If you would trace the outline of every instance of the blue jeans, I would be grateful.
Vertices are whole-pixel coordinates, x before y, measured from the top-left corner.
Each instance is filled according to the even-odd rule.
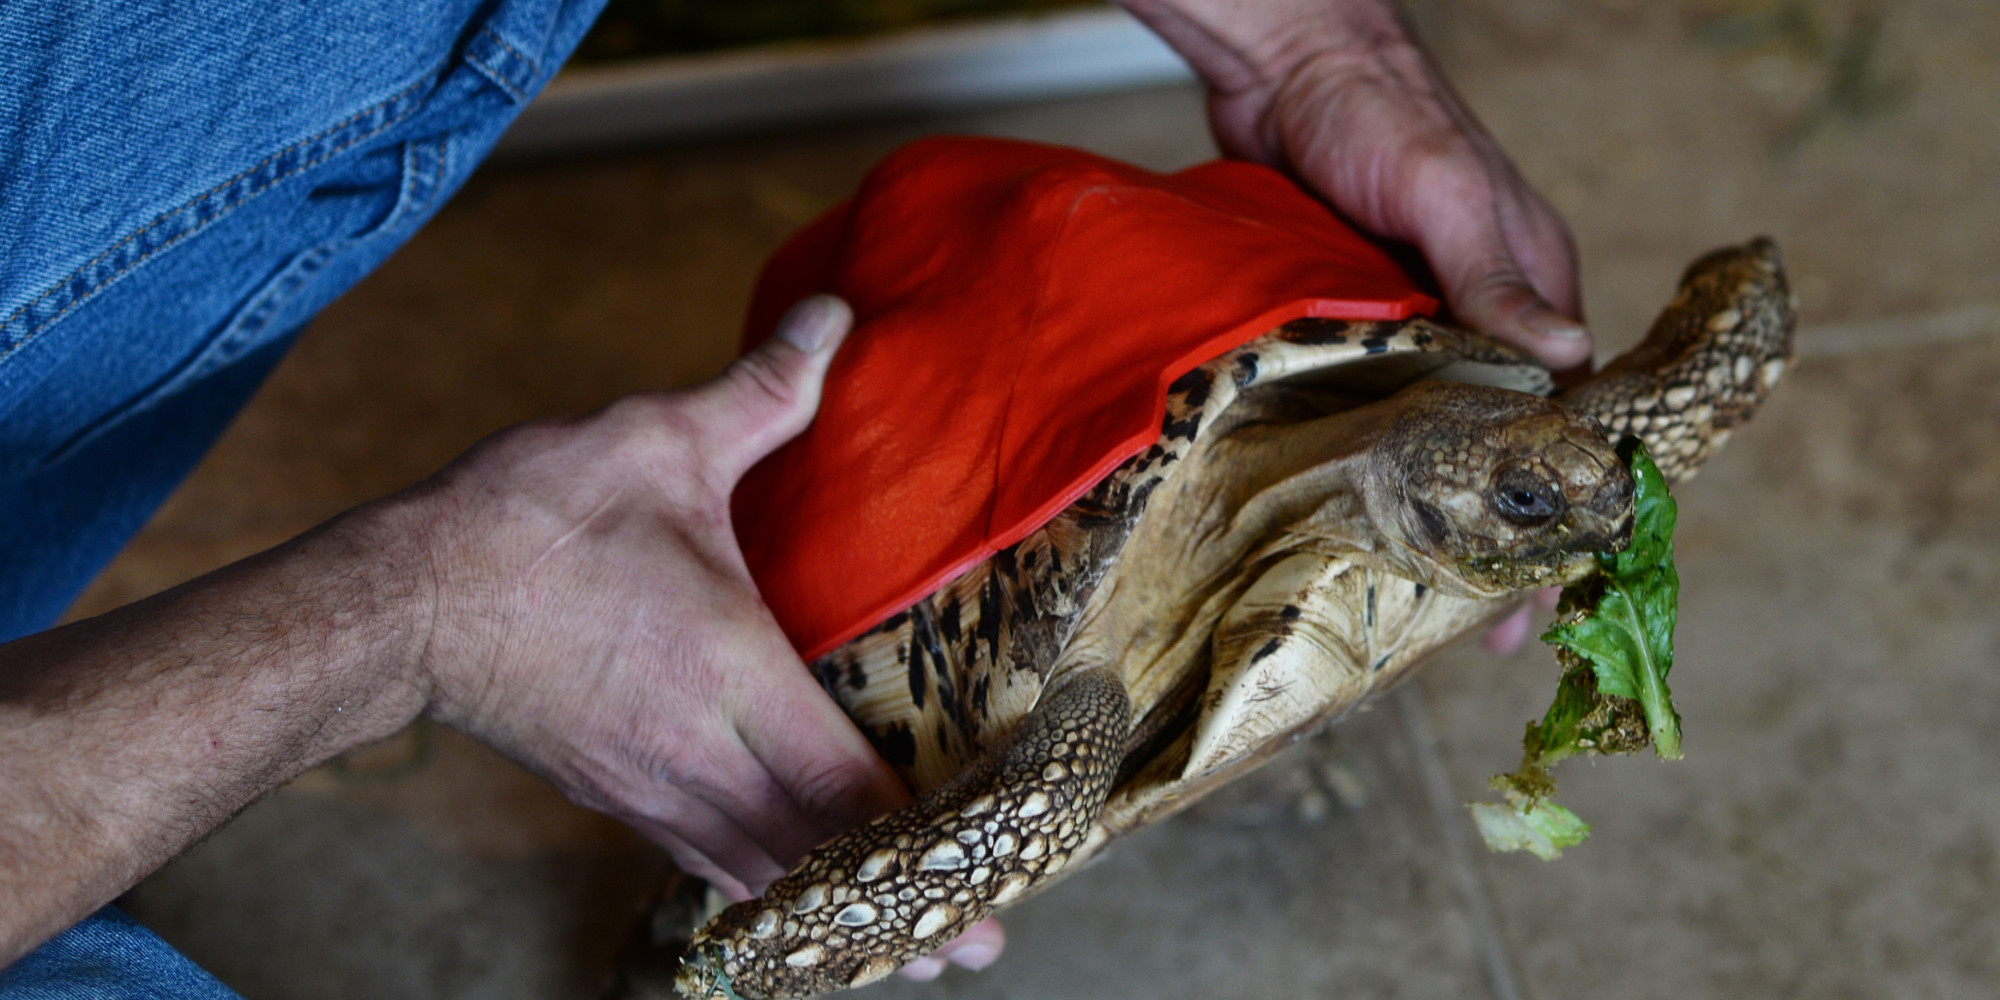
[[[238,995],[118,910],[108,907],[0,972],[0,996],[12,1000],[236,1000]]]
[[[311,4],[262,0],[10,0],[0,4],[0,642],[47,628],[187,474],[311,317],[381,262],[439,209],[579,41],[605,0],[330,0]],[[0,975],[0,995],[223,995],[227,993],[119,987],[153,953],[163,974],[183,960],[127,921],[103,914],[53,943],[72,958],[108,941],[124,942],[101,987],[33,987],[22,980],[47,973],[42,952]]]

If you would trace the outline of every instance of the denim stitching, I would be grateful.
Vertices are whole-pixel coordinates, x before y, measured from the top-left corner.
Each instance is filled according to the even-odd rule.
[[[429,209],[442,182],[444,152],[442,137],[428,141],[412,140],[406,148],[404,187],[398,198],[402,217],[396,220],[399,225],[409,216],[421,214]]]
[[[131,401],[84,428],[50,452],[40,463],[43,467],[59,463],[135,413],[151,408],[157,400],[176,391],[191,379],[200,378],[241,358],[245,347],[257,341],[271,319],[348,246],[394,230],[429,208],[443,179],[443,139],[428,142],[414,140],[406,144],[404,175],[391,215],[370,233],[322,244],[302,252],[250,302],[231,327],[180,368]]]
[[[198,376],[239,360],[244,347],[257,340],[272,318],[288,303],[332,260],[345,241],[338,241],[316,247],[301,254],[273,284],[269,286],[231,331],[222,338],[181,376],[172,381],[178,382],[191,375]]]
[[[401,99],[422,84],[421,79],[377,105],[362,110],[320,132],[297,141],[231,177],[179,207],[168,212],[132,233],[77,269],[72,275],[57,282],[58,286],[114,253],[121,247],[191,208],[225,188],[237,183],[275,160],[300,147],[316,142]],[[20,307],[0,321],[0,327],[10,323],[22,313],[57,291],[53,288]]]
[[[153,256],[211,224],[277,183],[311,168],[398,123],[417,108],[408,98],[438,75],[435,70],[380,103],[360,111],[314,135],[298,140],[133,232],[52,285],[44,292],[0,320],[0,360],[4,362],[50,325]],[[167,228],[174,222],[185,226],[118,267],[116,271],[92,281],[87,274],[157,229]],[[5,330],[32,310],[67,289],[73,297],[59,309],[36,322],[31,315],[27,331],[10,344]],[[310,148],[371,117],[383,119],[360,133],[313,153]],[[304,158],[287,166],[280,162],[304,152]],[[245,189],[231,194],[228,189],[241,186]],[[270,176],[255,176],[270,169]]]
[[[541,72],[537,62],[514,47],[489,25],[482,26],[482,32],[492,37],[497,44],[523,63],[529,68],[531,75],[537,75]]]
[[[340,243],[317,246],[298,255],[271,284],[261,291],[242,316],[226,331],[178,369],[169,373],[134,399],[107,412],[52,450],[39,464],[42,469],[58,464],[99,438],[106,431],[125,422],[130,416],[150,410],[163,398],[178,392],[190,381],[201,378],[242,358],[245,346],[254,343],[276,313],[334,258]]]
[[[470,54],[469,61],[485,75],[512,96],[517,103],[526,103],[530,96],[510,79],[511,75],[498,67],[488,65],[486,61]],[[533,60],[529,59],[512,46],[489,25],[481,28],[480,35],[490,39],[508,55],[524,64],[528,69],[531,78],[541,72]]]

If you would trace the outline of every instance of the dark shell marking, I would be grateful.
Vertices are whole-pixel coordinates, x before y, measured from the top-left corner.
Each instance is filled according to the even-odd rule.
[[[1082,845],[1120,767],[1133,709],[1117,676],[1098,670],[1063,678],[1055,698],[1043,699],[1043,689],[1099,584],[1156,490],[1244,388],[1367,359],[1349,388],[1365,397],[1469,359],[1526,370],[1522,387],[1547,392],[1546,375],[1509,349],[1421,320],[1398,323],[1293,323],[1180,377],[1169,387],[1159,441],[1112,472],[1084,497],[1025,539],[813,664],[814,672],[880,751],[923,796],[916,805],[826,844],[759,900],[733,907],[702,931],[680,985],[687,995],[723,997],[715,987],[724,980],[742,997],[800,997],[873,980],[941,944],[997,906],[1038,889],[1054,878],[1060,863],[1032,863],[1039,846],[1064,859]],[[1005,800],[1017,808],[1064,814],[1046,830],[1013,833],[1025,858],[1005,875],[928,871],[910,857],[926,844],[942,845],[957,812],[976,802]],[[871,858],[909,881],[892,894],[862,892],[856,885]],[[1067,756],[1039,757],[1021,748],[1050,746],[1038,735],[1052,730],[1075,734],[1056,743]],[[835,919],[858,903],[873,908],[865,930]],[[1183,710],[1153,717],[1156,724],[1188,719]],[[1097,705],[1088,721],[1064,705]],[[1187,735],[1165,734],[1179,744],[1184,761]]]
[[[991,742],[1011,730],[1032,708],[1104,574],[1157,487],[1188,452],[1206,419],[1226,406],[1235,393],[1215,391],[1225,367],[1211,364],[1182,376],[1169,390],[1160,441],[1127,461],[1048,524],[926,598],[818,661],[813,667],[828,690],[847,709],[880,752],[919,790],[933,787],[959,773]],[[848,663],[878,662],[893,647],[901,670],[878,669],[867,686],[853,687]],[[951,624],[932,654],[925,622]],[[908,733],[915,733],[915,754],[890,753]],[[927,650],[903,661],[902,650]]]

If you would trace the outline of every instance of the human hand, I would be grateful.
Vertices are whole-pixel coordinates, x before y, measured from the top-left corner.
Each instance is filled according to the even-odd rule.
[[[1592,341],[1583,326],[1574,241],[1559,215],[1527,183],[1462,101],[1387,0],[1273,0],[1256,4],[1221,4],[1206,0],[1120,0],[1187,58],[1208,83],[1210,123],[1224,154],[1285,169],[1365,230],[1413,244],[1424,254],[1453,314],[1477,330],[1529,351],[1559,371],[1587,364]],[[1554,608],[1556,590],[1539,594],[1486,634],[1485,647],[1504,656],[1520,647],[1528,636],[1535,607]]]
[[[1548,203],[1535,193],[1457,95],[1387,0],[1272,0],[1255,4],[1223,4],[1205,0],[1120,0],[1187,58],[1208,83],[1210,122],[1223,153],[1287,170],[1364,230],[1412,244],[1424,254],[1455,316],[1482,332],[1530,351],[1558,370],[1580,365],[1590,358],[1591,342],[1581,323],[1575,248],[1568,229]]]
[[[1527,350],[1558,370],[1588,363],[1592,345],[1581,318],[1574,238],[1550,205],[1530,188],[1505,154],[1457,97],[1432,59],[1408,33],[1379,24],[1306,57],[1279,85],[1212,94],[1209,111],[1219,142],[1233,155],[1285,165],[1366,230],[1416,244],[1430,265],[1454,314],[1477,330]],[[1482,636],[1482,646],[1498,655],[1511,655],[1531,636],[1534,614],[1554,610],[1560,588],[1545,588]],[[1347,9],[1362,5],[1335,2],[1327,6]]]
[[[737,900],[751,898],[819,842],[910,801],[903,783],[812,679],[756,592],[731,528],[729,497],[742,473],[811,422],[827,366],[853,320],[844,302],[822,295],[794,307],[771,341],[736,362],[718,379],[686,391],[630,396],[587,418],[532,423],[497,434],[394,505],[423,528],[432,581],[429,638],[422,667],[431,691],[430,712],[541,774],[579,803],[621,818],[668,848],[679,865]],[[970,931],[945,954],[976,969],[996,958],[1004,941],[997,923]]]

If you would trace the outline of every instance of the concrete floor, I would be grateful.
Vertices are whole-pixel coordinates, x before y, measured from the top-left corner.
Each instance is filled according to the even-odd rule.
[[[1009,915],[1010,953],[989,972],[871,988],[879,997],[956,997],[1985,997],[2000,985],[2000,438],[2000,7],[1981,0],[1869,4],[1791,0],[1430,0],[1413,11],[1470,102],[1577,229],[1592,327],[1612,351],[1635,339],[1686,261],[1710,246],[1768,231],[1783,243],[1804,305],[1803,361],[1756,423],[1681,496],[1683,603],[1675,687],[1686,722],[1686,761],[1631,759],[1564,769],[1564,799],[1597,827],[1593,840],[1554,864],[1469,847],[1455,802],[1483,796],[1485,776],[1514,764],[1520,730],[1553,689],[1553,659],[1537,647],[1504,661],[1470,650],[1443,657],[1416,684]],[[757,262],[793,228],[848,191],[870,163],[903,141],[934,131],[997,133],[1079,145],[1159,168],[1209,157],[1198,93],[1175,89],[914,122],[847,127],[576,161],[488,168],[427,231],[319,322],[205,465],[86,597],[81,612],[132,599],[277,541],[334,512],[422,477],[489,430],[532,416],[588,410],[626,391],[689,384],[725,364]],[[288,785],[137,889],[130,908],[251,999],[590,997],[604,984],[612,955],[664,860],[640,840],[454,734],[423,728]]]

